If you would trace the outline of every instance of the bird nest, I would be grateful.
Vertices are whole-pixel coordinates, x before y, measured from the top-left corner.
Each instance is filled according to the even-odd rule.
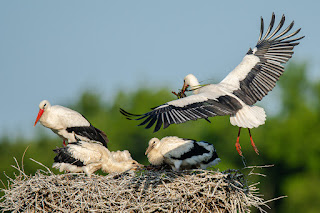
[[[3,191],[4,195],[0,200],[0,207],[2,211],[19,212],[115,212],[180,212],[184,211],[193,212],[250,212],[251,207],[259,208],[260,212],[266,212],[263,209],[268,201],[264,201],[258,194],[257,183],[251,185],[247,185],[245,176],[237,170],[228,170],[223,172],[206,170],[192,170],[181,172],[174,172],[166,170],[145,170],[130,174],[112,174],[104,176],[98,175],[93,175],[89,177],[83,174],[53,174],[47,166],[45,171],[40,169],[33,175],[28,176],[18,167],[15,168],[19,170],[19,174],[13,179],[8,177],[8,186]]]

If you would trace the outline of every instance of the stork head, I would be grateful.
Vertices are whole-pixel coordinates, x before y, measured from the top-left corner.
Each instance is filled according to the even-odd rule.
[[[197,89],[199,86],[200,85],[196,77],[192,74],[188,74],[184,79],[184,84],[182,90],[183,91],[184,91],[189,87],[193,90]]]
[[[45,110],[51,106],[49,102],[50,101],[44,100],[40,102],[39,107],[39,111],[35,122],[34,125],[35,126],[40,119]]]
[[[102,162],[101,167],[102,170],[107,173],[120,173],[134,171],[138,170],[144,167],[143,166],[143,165],[134,160],[123,161],[119,162],[111,160],[107,160],[104,162]]]
[[[160,141],[158,138],[153,138],[149,141],[149,145],[145,153],[145,155],[149,155],[148,154],[151,150],[156,149],[159,147],[161,142]]]
[[[131,164],[131,169],[129,170],[134,170],[135,171],[140,169],[144,167],[145,166],[141,164],[134,160],[129,161]]]

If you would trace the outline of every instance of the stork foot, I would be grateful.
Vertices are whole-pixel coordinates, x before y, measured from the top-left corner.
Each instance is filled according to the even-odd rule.
[[[239,127],[239,130],[236,143],[235,146],[240,156],[244,156],[242,154],[241,147],[239,141],[241,129],[241,127]]]
[[[235,145],[238,153],[239,153],[240,156],[244,156],[242,154],[240,143],[237,141]]]
[[[255,144],[254,143],[252,139],[251,142],[252,147],[253,145],[254,151],[255,151],[258,156],[259,154],[259,152]]]
[[[251,144],[254,149],[254,150],[258,156],[259,154],[259,152],[252,138],[251,134],[250,129],[248,129],[249,131],[250,138]]]

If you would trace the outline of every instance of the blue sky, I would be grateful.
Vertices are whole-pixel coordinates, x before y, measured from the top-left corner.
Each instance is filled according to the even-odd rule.
[[[78,98],[82,91],[88,89],[95,90],[102,94],[105,101],[112,101],[113,96],[119,89],[131,90],[142,85],[159,87],[167,86],[174,90],[180,89],[185,75],[193,72],[200,80],[213,79],[218,82],[237,65],[249,48],[255,46],[259,33],[261,15],[268,24],[273,11],[276,15],[276,22],[285,13],[287,24],[295,19],[295,29],[302,28],[301,35],[307,36],[295,50],[293,60],[301,61],[307,60],[311,68],[307,76],[320,80],[319,41],[320,29],[319,25],[320,17],[319,11],[320,3],[316,1],[192,1],[185,0],[169,1],[135,1],[131,0],[115,1],[84,1],[80,0],[66,1],[0,1],[0,87],[1,103],[0,136],[5,133],[15,137],[17,132],[31,138],[37,130],[32,127],[38,111],[38,103],[45,98],[53,104],[65,105]],[[275,96],[277,91],[273,91],[270,96]]]

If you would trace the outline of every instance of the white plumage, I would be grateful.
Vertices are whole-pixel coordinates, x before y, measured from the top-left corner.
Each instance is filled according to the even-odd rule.
[[[129,151],[127,150],[122,150],[124,151],[117,150],[119,151],[113,151],[110,153],[112,157],[116,162],[120,162],[133,160]]]
[[[106,148],[108,140],[107,135],[102,131],[96,128],[92,125],[90,123],[84,116],[77,112],[71,109],[61,106],[57,105],[51,106],[48,100],[42,100],[39,105],[39,112],[36,120],[34,126],[36,125],[39,120],[42,125],[51,129],[55,133],[61,137],[65,141],[66,139],[69,143],[72,142],[76,142],[76,137],[84,141],[96,141],[103,144]]]
[[[228,87],[223,84],[224,83],[205,85],[207,86],[200,86],[197,78],[194,75],[190,74],[184,78],[183,90],[186,90],[189,86],[191,91],[199,97],[210,97],[216,100],[221,97],[226,95],[238,102],[237,104],[240,104],[241,109],[237,110],[235,114],[230,115],[230,123],[235,126],[247,128],[252,128],[257,127],[265,123],[266,115],[264,109],[260,107],[256,106],[250,106],[246,104],[239,98],[235,95],[230,92],[226,92],[226,88]],[[214,95],[217,97],[212,97]],[[224,103],[227,104],[229,103]]]
[[[235,126],[239,127],[238,135],[236,144],[236,148],[240,156],[241,155],[242,157],[241,147],[239,142],[240,132],[242,127],[247,128],[248,128],[249,132],[250,138],[251,143],[256,153],[259,154],[258,150],[252,138],[250,130],[252,128],[257,127],[265,123],[266,117],[266,115],[264,109],[258,106],[251,106],[247,105],[239,99],[238,101],[242,104],[242,108],[235,113],[237,114],[231,115],[230,116],[230,123]],[[184,85],[183,83],[182,91],[184,91],[189,87],[194,94],[200,94],[204,92],[207,87],[201,87],[197,78],[192,74],[188,74],[184,79]],[[233,97],[236,98],[238,97]]]
[[[91,174],[100,169],[107,173],[120,173],[138,169],[141,165],[137,161],[133,160],[130,154],[127,150],[123,151],[111,152],[105,147],[97,143],[91,143],[83,141],[77,141],[77,142],[68,144],[66,147],[58,148],[54,150],[57,154],[54,160],[53,168],[59,169],[60,172],[64,171],[76,173],[79,172],[83,172],[90,176]]]
[[[146,128],[150,128],[155,124],[154,132],[158,131],[161,127],[166,128],[170,125],[183,123],[191,120],[204,119],[208,120],[209,117],[229,115],[231,124],[241,127],[248,128],[254,128],[265,123],[266,115],[264,109],[260,107],[252,105],[259,101],[272,90],[284,71],[284,65],[292,56],[294,47],[299,44],[298,40],[302,39],[304,36],[297,38],[291,38],[299,33],[300,29],[288,34],[294,25],[294,21],[285,29],[280,33],[285,21],[285,16],[283,15],[277,27],[272,31],[276,16],[272,14],[271,21],[266,33],[264,35],[264,22],[262,18],[259,39],[254,49],[250,48],[240,64],[219,83],[200,86],[196,78],[191,76],[186,79],[182,92],[189,86],[194,91],[193,95],[168,102],[155,108],[151,111],[141,115],[132,114],[120,108],[121,113],[131,120],[143,120],[139,125],[146,125]],[[239,154],[242,155],[238,141],[236,144]],[[257,149],[254,150],[258,153]],[[251,140],[254,147],[253,141]]]
[[[186,169],[190,169],[197,168],[205,169],[209,167],[217,164],[221,161],[217,154],[215,149],[213,145],[203,141],[198,142],[193,140],[188,139],[184,139],[174,136],[163,137],[160,141],[158,138],[153,138],[149,141],[149,145],[147,149],[145,154],[147,155],[149,162],[153,165],[159,165],[166,164],[170,166],[175,171]]]

